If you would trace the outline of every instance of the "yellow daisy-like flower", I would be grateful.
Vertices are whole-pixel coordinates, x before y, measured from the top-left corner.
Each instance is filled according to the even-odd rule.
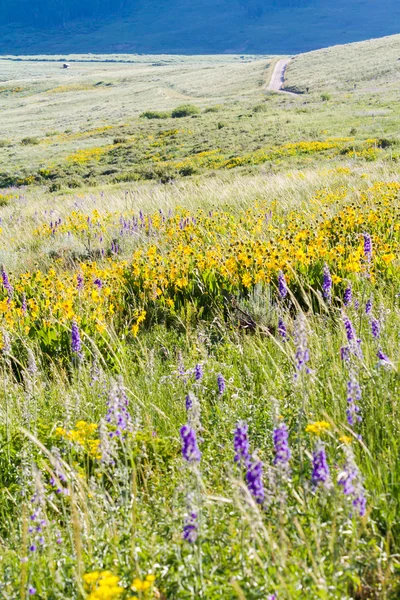
[[[349,436],[344,435],[340,437],[339,440],[340,441],[343,443],[347,444],[351,444],[352,442],[352,438]]]
[[[318,421],[308,425],[307,426],[305,430],[308,433],[315,433],[313,434],[319,435],[331,428],[331,424],[325,421]]]

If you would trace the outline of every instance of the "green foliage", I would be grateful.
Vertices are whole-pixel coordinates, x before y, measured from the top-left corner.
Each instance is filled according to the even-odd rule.
[[[179,106],[173,110],[172,109],[171,116],[174,118],[179,118],[197,115],[200,113],[200,109],[197,106],[189,104],[185,104]]]
[[[21,144],[26,146],[31,145],[37,145],[41,142],[40,141],[38,138],[34,137],[26,137],[21,140]]]
[[[170,117],[171,117],[171,113],[169,113],[165,111],[144,111],[146,112],[141,113],[140,117],[142,118],[149,119],[166,119]]]

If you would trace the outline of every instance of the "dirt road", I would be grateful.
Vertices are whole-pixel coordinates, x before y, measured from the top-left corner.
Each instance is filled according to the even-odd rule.
[[[283,88],[285,73],[287,66],[291,59],[289,58],[284,58],[279,60],[276,64],[270,81],[268,86],[268,90],[280,92],[296,95],[291,92],[285,91]]]

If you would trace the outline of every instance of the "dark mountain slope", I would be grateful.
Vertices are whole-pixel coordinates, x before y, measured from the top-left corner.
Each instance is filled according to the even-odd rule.
[[[0,54],[17,53],[93,52],[212,53],[230,52],[251,53],[298,53],[321,47],[398,33],[400,28],[400,3],[395,0],[285,0],[167,0],[13,0],[0,0]]]

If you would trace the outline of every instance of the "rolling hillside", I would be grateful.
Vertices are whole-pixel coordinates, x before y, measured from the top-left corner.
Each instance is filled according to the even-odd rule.
[[[288,54],[304,52],[319,48],[398,33],[400,18],[400,7],[396,0],[383,0],[379,3],[374,0],[339,0],[335,4],[325,0],[246,0],[204,0],[194,4],[184,0],[176,0],[166,3],[159,0],[120,0],[113,2],[106,0],[81,2],[70,0],[66,2],[45,0],[17,0],[0,5],[0,54],[92,52],[182,53],[275,53]]]

